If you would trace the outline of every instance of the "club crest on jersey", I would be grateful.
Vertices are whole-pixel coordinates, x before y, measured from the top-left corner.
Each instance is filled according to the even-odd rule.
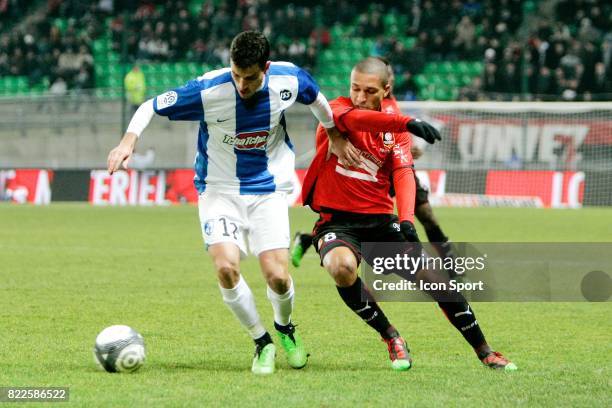
[[[292,95],[291,91],[287,89],[285,89],[280,92],[280,97],[283,101],[287,101],[287,100],[291,99]]]
[[[265,150],[269,135],[269,131],[265,130],[259,131],[238,133],[235,137],[226,136],[224,139],[224,143],[233,144],[235,149],[239,150],[243,150],[260,149]]]
[[[212,233],[213,232],[214,220],[207,220],[204,226],[204,230],[205,234],[210,236]]]
[[[388,148],[392,148],[395,144],[395,142],[393,134],[389,132],[385,132],[383,136],[383,142],[384,146]]]

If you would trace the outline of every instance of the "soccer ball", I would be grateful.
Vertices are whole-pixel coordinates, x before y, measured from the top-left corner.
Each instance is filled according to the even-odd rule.
[[[97,336],[94,349],[94,358],[99,367],[109,372],[132,372],[141,367],[145,359],[145,347],[143,337],[136,331],[129,326],[121,325],[113,325],[102,330]]]

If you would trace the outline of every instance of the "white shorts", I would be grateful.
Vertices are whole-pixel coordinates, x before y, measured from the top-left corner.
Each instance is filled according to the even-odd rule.
[[[204,240],[207,247],[219,243],[227,242],[236,244],[244,257],[247,253],[247,242],[251,252],[256,256],[267,250],[283,248],[289,248],[290,242],[290,233],[286,192],[277,192],[261,195],[243,195],[212,192],[207,190],[199,196],[198,202],[200,223]]]

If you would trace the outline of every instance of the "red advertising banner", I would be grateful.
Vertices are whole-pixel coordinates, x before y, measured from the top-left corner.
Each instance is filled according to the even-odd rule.
[[[448,129],[451,139],[455,142],[462,161],[532,162],[551,163],[560,160],[567,164],[568,168],[579,163],[581,158],[579,152],[581,147],[591,145],[612,145],[612,121],[597,119],[590,120],[532,119],[503,118],[489,119],[473,119],[455,115],[440,115],[435,117]]]
[[[37,169],[18,169],[16,170],[0,170],[0,200],[9,201],[17,203],[48,204],[51,202],[51,183],[53,179],[53,171]]]
[[[96,205],[164,205],[168,203],[166,199],[166,171],[161,170],[159,171],[148,170],[140,171],[132,170],[115,172],[112,176],[105,170],[91,170],[89,197],[89,202]]]
[[[588,182],[592,193],[594,188],[599,188],[598,179],[591,175],[590,180],[582,171],[553,171],[491,170],[483,174],[482,183],[476,182],[478,176],[467,173],[439,170],[417,170],[417,174],[422,185],[430,191],[430,200],[433,205],[469,207],[488,206],[523,206],[557,208],[581,208],[585,200],[585,187]],[[170,170],[120,171],[110,176],[106,170],[94,170],[89,173],[89,184],[88,201],[95,205],[167,205],[185,203],[197,203],[198,195],[193,185],[194,171],[190,169]],[[19,169],[15,170],[0,170],[0,200],[21,203],[47,204],[51,201],[54,176],[54,171],[42,169]],[[301,185],[307,170],[297,169],[294,175],[294,192],[288,196],[288,205],[300,205]],[[67,188],[80,188],[66,182],[57,184],[58,195]],[[453,180],[449,189],[448,179]],[[473,188],[479,184],[481,188]]]
[[[581,172],[531,171],[489,171],[487,175],[485,195],[493,196],[539,197],[544,207],[563,208],[577,208],[582,206],[584,194],[584,184],[585,174]]]
[[[183,203],[197,203],[198,195],[193,183],[195,172],[191,169],[177,169],[179,170],[140,171],[132,170],[115,172],[111,177],[106,170],[91,170],[89,196],[89,202],[96,205],[165,205]],[[302,183],[306,170],[297,170],[294,177],[294,192],[288,196],[288,204],[295,205],[299,199]]]

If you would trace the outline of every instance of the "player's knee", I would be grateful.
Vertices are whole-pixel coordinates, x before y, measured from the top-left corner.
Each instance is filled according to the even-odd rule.
[[[264,268],[262,268],[265,278],[269,287],[277,293],[285,293],[289,289],[290,283],[290,277],[286,268],[280,263],[275,262],[275,263],[266,264]]]
[[[267,283],[270,288],[275,292],[280,294],[285,293],[289,290],[290,284],[290,279],[288,275],[274,274],[267,277]]]
[[[239,278],[239,269],[237,264],[228,260],[219,260],[215,262],[215,267],[217,274],[218,279],[222,286],[228,288],[234,287],[238,284]]]
[[[327,263],[326,268],[338,286],[344,287],[352,285],[356,278],[356,273],[357,265],[354,259],[348,256],[337,256],[329,259]]]
[[[284,293],[289,289],[290,283],[290,278],[287,265],[287,256],[285,252],[279,251],[268,251],[260,254],[260,265],[265,278],[269,287],[277,293]]]

